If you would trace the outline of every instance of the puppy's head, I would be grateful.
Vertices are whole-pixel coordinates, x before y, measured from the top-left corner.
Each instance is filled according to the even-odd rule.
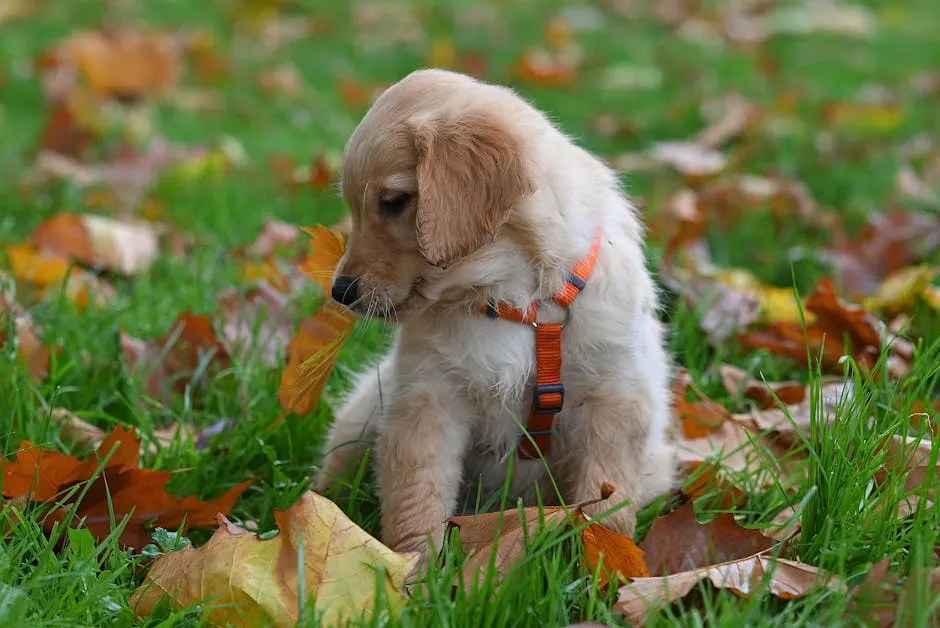
[[[521,138],[514,133],[505,104],[509,92],[456,73],[427,69],[409,75],[382,94],[358,126],[346,146],[342,169],[342,192],[351,212],[353,226],[347,248],[334,276],[332,297],[363,314],[381,317],[398,317],[427,304],[434,290],[422,290],[436,277],[488,243],[509,217],[515,205],[534,191]]]

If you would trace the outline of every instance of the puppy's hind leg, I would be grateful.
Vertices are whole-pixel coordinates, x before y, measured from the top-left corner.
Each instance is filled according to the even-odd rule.
[[[348,471],[359,462],[376,441],[378,424],[383,404],[389,401],[382,398],[391,391],[393,374],[393,355],[387,355],[379,366],[370,369],[361,375],[352,394],[338,410],[327,440],[324,459],[314,483],[314,488],[317,492],[322,493],[340,481]]]

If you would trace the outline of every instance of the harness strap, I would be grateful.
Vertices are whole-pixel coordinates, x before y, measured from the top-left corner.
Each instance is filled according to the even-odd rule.
[[[532,403],[526,427],[526,431],[531,440],[523,433],[518,450],[521,459],[538,459],[540,451],[544,456],[549,453],[554,418],[563,408],[565,394],[562,379],[562,332],[570,316],[569,307],[584,287],[595,267],[602,238],[602,230],[598,228],[591,249],[572,268],[565,283],[552,297],[552,301],[565,309],[565,319],[559,323],[538,323],[539,302],[534,303],[525,311],[504,303],[491,303],[486,306],[485,314],[490,317],[531,325],[535,328],[536,364],[536,378]]]

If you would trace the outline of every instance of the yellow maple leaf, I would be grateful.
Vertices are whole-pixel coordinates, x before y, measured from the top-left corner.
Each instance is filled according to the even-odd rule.
[[[158,559],[130,601],[138,616],[150,615],[166,593],[176,605],[187,606],[204,601],[207,622],[214,625],[249,626],[269,625],[290,627],[297,623],[301,603],[314,603],[323,625],[338,625],[343,619],[352,620],[373,609],[378,590],[398,608],[404,600],[404,582],[418,562],[418,555],[395,553],[349,520],[333,502],[313,492],[306,492],[290,509],[274,512],[279,534],[266,541],[232,524],[219,514],[220,527],[206,544],[198,549],[188,547],[165,555]],[[376,574],[376,569],[384,569],[384,577]]]
[[[915,302],[917,294],[922,294],[929,303],[927,293],[931,283],[938,273],[937,268],[924,264],[917,266],[911,266],[902,268],[888,276],[883,280],[874,294],[863,301],[865,308],[871,310],[881,310],[900,311],[912,306]]]
[[[312,228],[302,228],[302,230],[310,236],[313,250],[299,265],[299,270],[315,281],[325,292],[329,293],[332,281],[332,275],[345,250],[346,241],[344,236],[338,232],[322,225],[318,225]]]
[[[762,284],[758,278],[751,271],[741,268],[730,268],[717,271],[714,276],[717,280],[739,292],[756,296],[759,302],[759,321],[767,323],[787,322],[796,323],[801,322],[800,305],[791,287],[779,287]],[[803,314],[808,324],[814,320],[814,315],[803,307]]]

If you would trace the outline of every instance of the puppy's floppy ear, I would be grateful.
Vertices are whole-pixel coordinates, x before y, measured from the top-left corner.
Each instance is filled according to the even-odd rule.
[[[536,190],[527,170],[521,142],[492,115],[484,112],[469,112],[454,118],[434,118],[417,121],[412,126],[418,155],[417,178],[418,185],[417,234],[420,251],[428,262],[439,267],[447,267],[484,245],[508,218],[513,205]]]

